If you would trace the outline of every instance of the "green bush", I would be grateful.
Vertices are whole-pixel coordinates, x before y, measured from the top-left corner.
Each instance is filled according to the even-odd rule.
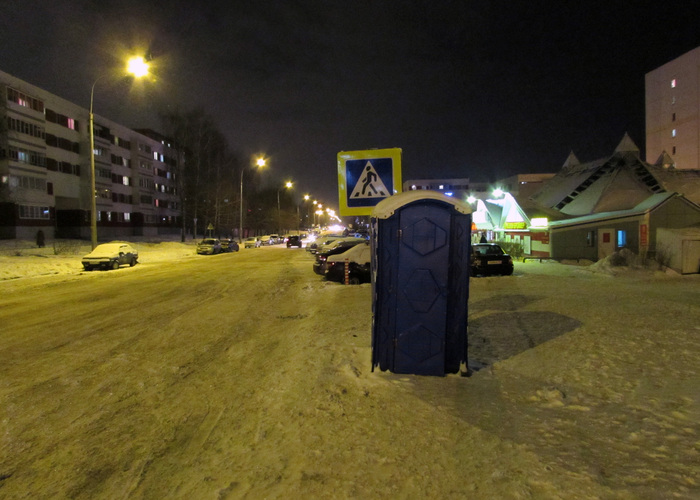
[[[524,253],[523,249],[523,245],[521,243],[500,241],[496,241],[497,244],[508,254],[514,259],[521,259]]]

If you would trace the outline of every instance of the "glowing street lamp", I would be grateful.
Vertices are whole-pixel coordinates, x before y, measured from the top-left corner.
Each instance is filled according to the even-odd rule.
[[[97,245],[97,218],[96,195],[95,162],[94,129],[94,114],[93,110],[94,94],[95,87],[98,81],[105,75],[100,75],[93,83],[91,89],[89,115],[90,158],[91,186],[91,245],[93,250]],[[141,57],[132,57],[127,63],[127,72],[138,78],[148,75],[148,63]]]
[[[240,202],[239,225],[239,243],[242,242],[242,237],[243,215],[243,176],[246,168],[241,168],[240,185]],[[266,166],[266,161],[263,157],[259,157],[255,162],[255,166],[258,168],[262,168]]]

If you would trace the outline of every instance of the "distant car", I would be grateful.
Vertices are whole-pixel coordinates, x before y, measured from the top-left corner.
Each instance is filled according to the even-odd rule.
[[[275,234],[271,234],[269,237],[269,244],[272,245],[278,244],[282,241],[279,235]]]
[[[82,264],[86,272],[96,268],[105,269],[117,269],[123,264],[136,265],[138,261],[138,252],[132,246],[127,243],[121,242],[112,242],[99,245],[91,252],[82,258]]]
[[[316,255],[316,259],[313,265],[313,269],[316,274],[325,275],[326,267],[326,262],[329,257],[333,255],[342,254],[351,248],[359,244],[366,243],[366,240],[359,238],[343,238],[333,242],[329,246],[324,246],[323,251],[319,251]]]
[[[249,237],[244,240],[244,248],[256,248],[261,247],[262,243],[260,239],[256,237]]]
[[[261,246],[266,245],[270,245],[270,235],[264,235],[259,237],[260,243],[261,241]]]
[[[503,275],[509,275],[513,274],[514,266],[512,257],[504,252],[498,244],[492,243],[471,244],[471,276],[496,274]]]
[[[220,243],[221,244],[221,248],[223,252],[235,252],[239,251],[239,246],[237,242],[233,239],[222,239]]]
[[[300,236],[298,235],[291,235],[286,238],[286,244],[287,248],[289,248],[293,246],[300,248],[302,247],[302,240]]]
[[[342,253],[330,256],[326,259],[325,276],[327,280],[345,283],[345,264],[347,259],[348,269],[348,284],[358,284],[371,282],[371,248],[369,243],[362,243],[354,246]]]
[[[217,254],[222,252],[222,248],[221,243],[218,239],[214,238],[206,238],[197,244],[197,254],[210,255]]]

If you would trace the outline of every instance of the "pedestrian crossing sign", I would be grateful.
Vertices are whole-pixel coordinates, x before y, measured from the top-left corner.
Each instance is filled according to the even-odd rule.
[[[401,149],[397,148],[390,149],[379,149],[338,153],[338,158],[339,212],[341,216],[362,215],[370,215],[373,209],[380,201],[401,191]]]

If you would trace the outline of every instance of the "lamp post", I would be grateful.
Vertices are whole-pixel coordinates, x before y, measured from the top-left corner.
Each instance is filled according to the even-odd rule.
[[[245,171],[245,167],[241,169],[240,184],[240,203],[239,226],[239,243],[242,242],[243,213],[243,176]],[[256,167],[261,168],[266,165],[266,160],[262,157],[260,157],[256,160],[255,165]]]
[[[282,188],[277,189],[277,194],[278,216],[278,226],[277,231],[278,235],[279,235],[281,228],[281,219],[280,198],[280,192]],[[287,181],[284,185],[283,187],[287,189],[291,189],[293,187],[293,183],[291,181]]]
[[[97,245],[97,213],[96,200],[95,157],[94,134],[94,114],[93,110],[94,94],[95,87],[98,81],[105,75],[100,75],[93,83],[91,89],[89,115],[90,160],[91,187],[91,245],[93,250]],[[148,74],[148,65],[142,57],[132,57],[127,64],[127,72],[137,77],[141,77]]]

